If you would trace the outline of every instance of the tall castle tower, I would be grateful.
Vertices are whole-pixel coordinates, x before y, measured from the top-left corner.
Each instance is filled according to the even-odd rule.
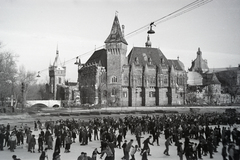
[[[119,96],[121,95],[122,77],[122,66],[127,63],[126,54],[127,50],[127,46],[128,44],[124,37],[124,26],[122,26],[122,31],[121,29],[117,14],[115,16],[111,31],[108,37],[105,41],[105,45],[107,52],[107,88],[109,93],[111,93],[111,97]]]
[[[57,99],[57,86],[60,85],[64,85],[65,81],[66,71],[66,67],[60,62],[59,53],[57,49],[56,54],[56,55],[53,65],[50,65],[49,68],[49,74],[50,82],[49,81],[50,92],[51,96],[52,94],[51,98],[55,100]]]

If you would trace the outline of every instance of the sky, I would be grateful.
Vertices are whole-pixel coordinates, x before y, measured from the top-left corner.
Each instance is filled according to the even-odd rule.
[[[82,63],[86,62],[96,48],[104,45],[104,42],[110,33],[115,14],[117,14],[121,25],[125,25],[125,35],[151,23],[195,1],[193,0],[93,0],[0,0],[0,41],[3,45],[2,50],[9,51],[19,56],[17,61],[18,66],[23,66],[29,71],[36,72],[40,71],[39,83],[48,83],[48,66],[53,63],[58,48],[61,63],[65,63],[67,70],[66,80],[73,82],[77,82],[77,67],[74,63],[77,56],[81,59]],[[152,47],[160,49],[168,59],[177,59],[177,56],[184,64],[186,69],[191,68],[191,63],[196,57],[196,53],[199,47],[202,51],[203,59],[207,59],[209,68],[217,68],[236,67],[240,62],[240,0],[234,0],[228,1],[224,0],[212,0],[212,1],[191,11],[153,26],[154,34],[150,36]],[[128,49],[127,53],[129,53],[133,47],[144,47],[147,39],[147,33],[148,27],[142,30],[125,38],[128,43]]]

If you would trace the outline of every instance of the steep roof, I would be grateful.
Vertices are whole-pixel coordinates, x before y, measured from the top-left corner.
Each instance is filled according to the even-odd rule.
[[[121,42],[127,45],[127,41],[125,39],[121,30],[120,24],[118,19],[117,15],[116,15],[113,22],[112,28],[110,34],[106,40],[105,39],[105,43],[117,43]]]
[[[52,66],[55,67],[57,67],[57,69],[65,69],[63,68],[64,66],[61,62],[59,56],[59,52],[57,49],[55,59]]]
[[[105,67],[107,70],[107,53],[106,49],[102,49],[95,51],[85,64],[88,65],[86,64],[96,63],[101,64],[101,66]]]
[[[181,61],[177,60],[168,60],[169,64],[169,65],[173,66],[175,70],[184,71],[185,69],[184,65]]]
[[[167,67],[169,66],[168,61],[164,55],[161,51],[161,50],[157,48],[141,47],[133,47],[133,48],[130,52],[128,56],[128,63],[130,64],[135,63],[137,65],[143,65],[141,66],[148,65],[154,65],[158,66]],[[152,61],[151,62],[151,63],[148,62]]]
[[[203,73],[207,72],[209,70],[208,65],[206,60],[203,60],[202,56],[202,52],[201,52],[200,48],[198,48],[197,57],[192,63],[192,65],[190,69],[188,70],[191,71],[201,72]]]
[[[203,83],[204,85],[217,84],[221,84],[217,77],[215,73],[210,73],[212,74],[203,74]]]
[[[215,73],[219,72],[230,71],[238,71],[240,68],[240,67],[227,67],[223,68],[209,68],[209,69],[208,73],[212,73],[215,72]]]

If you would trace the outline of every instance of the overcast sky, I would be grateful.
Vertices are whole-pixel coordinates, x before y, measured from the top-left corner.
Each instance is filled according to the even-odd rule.
[[[24,65],[27,70],[34,71],[41,71],[41,82],[47,82],[49,64],[53,63],[57,46],[59,51],[61,62],[66,61],[67,73],[66,79],[72,81],[77,81],[77,66],[74,65],[75,57],[80,56],[83,63],[90,57],[94,49],[103,45],[110,32],[116,11],[121,25],[125,25],[125,35],[171,13],[195,0],[0,0],[0,40],[4,46],[1,50],[10,51],[20,56],[19,57],[18,65]],[[169,59],[175,59],[179,56],[180,60],[184,63],[186,69],[190,68],[192,60],[196,59],[196,53],[199,46],[203,54],[203,58],[207,59],[209,68],[236,67],[240,62],[240,0],[213,0],[213,1],[180,16],[158,24],[153,28],[156,33],[151,36],[152,47],[159,48],[165,55]],[[125,38],[128,43],[128,52],[134,47],[144,47],[147,39],[147,29]]]

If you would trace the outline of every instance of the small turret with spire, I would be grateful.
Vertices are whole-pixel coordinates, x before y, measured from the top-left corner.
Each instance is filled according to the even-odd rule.
[[[148,34],[147,38],[147,42],[145,44],[146,47],[151,48],[151,44],[152,45],[150,40],[150,36]]]

